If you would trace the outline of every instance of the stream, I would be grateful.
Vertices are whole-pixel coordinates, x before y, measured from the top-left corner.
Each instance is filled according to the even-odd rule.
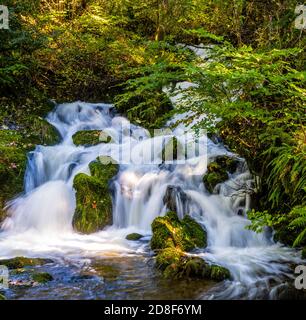
[[[24,193],[8,204],[10,216],[4,221],[0,234],[0,258],[9,258],[19,256],[50,258],[55,262],[34,268],[52,273],[54,280],[47,284],[38,286],[11,285],[7,297],[14,299],[270,299],[277,298],[286,285],[291,286],[294,280],[292,265],[301,263],[300,252],[273,242],[271,231],[258,234],[245,228],[250,223],[245,214],[251,205],[248,190],[253,187],[253,179],[244,160],[229,151],[220,143],[216,143],[203,134],[197,140],[198,152],[192,152],[195,133],[181,122],[172,132],[151,137],[147,130],[131,123],[116,112],[111,104],[93,104],[82,102],[59,104],[47,117],[48,122],[55,126],[61,135],[62,141],[56,146],[37,146],[28,156]],[[198,249],[190,254],[202,257],[208,262],[222,265],[230,270],[233,279],[217,284],[206,280],[163,280],[154,266],[154,257],[149,246],[152,221],[167,212],[163,199],[169,185],[178,189],[176,200],[179,218],[189,214],[207,229],[208,247],[202,250]],[[113,204],[113,225],[97,233],[86,235],[75,232],[71,226],[75,207],[75,192],[73,188],[73,179],[79,173],[89,173],[88,164],[100,156],[110,156],[120,164],[119,174],[111,181]],[[207,164],[221,154],[236,158],[239,165],[228,181],[219,185],[217,194],[210,194],[205,188],[202,179],[207,169]],[[158,157],[152,162],[152,153],[160,155],[165,144],[174,137],[187,147],[187,159],[163,163]],[[98,130],[105,132],[113,139],[109,142],[87,147],[73,145],[72,136],[79,130]],[[145,236],[139,241],[126,241],[125,236],[133,231]],[[16,283],[26,277],[26,272],[20,275],[11,274],[11,281]]]

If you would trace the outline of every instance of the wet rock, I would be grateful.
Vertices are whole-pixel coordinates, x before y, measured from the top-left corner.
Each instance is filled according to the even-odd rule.
[[[45,283],[49,282],[53,280],[53,276],[50,274],[46,272],[41,272],[43,273],[34,273],[32,276],[33,281],[37,282],[38,283]]]
[[[39,266],[51,263],[53,263],[53,260],[49,259],[36,258],[16,257],[16,258],[0,260],[0,265],[4,265],[7,266],[8,269],[21,269],[27,266]]]
[[[224,155],[225,156],[218,156],[215,158],[215,162],[223,168],[228,172],[232,174],[236,171],[239,164],[239,162],[238,160],[228,156]]]
[[[230,278],[230,272],[226,268],[215,265],[211,265],[199,257],[193,257],[186,255],[185,251],[190,251],[198,247],[207,247],[207,235],[205,230],[193,219],[189,216],[185,216],[184,219],[180,220],[175,212],[168,212],[165,217],[158,217],[153,221],[152,226],[153,235],[151,241],[151,248],[157,253],[156,258],[156,267],[162,271],[164,277],[169,278],[195,278],[208,279],[216,281],[221,281]]]
[[[165,217],[159,217],[154,220],[152,224],[152,228],[153,234],[151,241],[151,248],[154,250],[160,249],[164,249],[170,247],[175,247],[179,248],[183,251],[190,251],[198,247],[202,247],[202,248],[207,246],[207,235],[205,230],[193,219],[187,215],[181,221],[175,212],[168,212]]]
[[[167,209],[173,212],[177,212],[177,199],[183,204],[183,208],[187,210],[186,205],[188,200],[188,196],[186,194],[182,189],[180,186],[168,186],[164,197],[163,200],[164,203],[167,207]]]
[[[208,163],[207,171],[203,178],[203,182],[207,190],[211,193],[213,193],[216,186],[217,185],[226,181],[229,179],[229,173],[232,174],[236,171],[238,166],[239,162],[238,160],[228,156],[224,155],[225,156],[217,156],[214,161],[209,164]]]
[[[230,272],[227,268],[217,265],[211,265],[210,268],[210,273],[209,278],[215,281],[222,281],[230,278]]]
[[[30,136],[28,138],[33,144],[48,145],[54,145],[60,142],[61,138],[59,133],[56,128],[49,123],[47,121],[40,117],[32,116],[34,117],[29,118],[27,122],[31,123],[32,132]]]
[[[203,182],[207,190],[211,193],[213,193],[214,189],[215,189],[216,185],[224,182],[227,181],[229,177],[227,172],[225,168],[221,167],[222,166],[215,162],[213,162],[208,165],[206,174],[205,174],[203,178]]]
[[[93,146],[102,143],[108,143],[111,141],[111,137],[106,133],[100,130],[84,130],[78,132],[74,134],[72,138],[75,145],[77,146],[81,145],[86,146]]]
[[[230,278],[230,274],[229,270],[223,267],[216,265],[212,265],[208,264],[205,260],[198,257],[192,257],[188,256],[178,248],[169,247],[160,251],[156,258],[156,266],[162,271],[165,278],[194,278],[212,280],[218,282],[225,280]]]
[[[114,162],[110,157],[108,163],[104,157],[104,164],[99,161],[98,159],[89,165],[91,176],[82,173],[77,175],[74,179],[74,188],[76,191],[76,209],[73,220],[73,225],[76,230],[82,233],[92,233],[101,230],[106,226],[112,224],[112,200],[109,188],[109,181],[118,173],[118,165],[113,163]]]
[[[130,233],[132,234],[128,234],[126,237],[127,240],[132,241],[136,241],[144,237],[143,236],[143,235],[136,233]]]

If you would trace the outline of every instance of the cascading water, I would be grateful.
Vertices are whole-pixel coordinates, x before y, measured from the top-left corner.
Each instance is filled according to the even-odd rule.
[[[184,196],[177,195],[176,202],[179,218],[188,213],[206,228],[208,235],[208,248],[192,253],[204,258],[208,261],[225,266],[231,271],[233,280],[224,282],[203,295],[199,298],[255,298],[272,297],[277,288],[284,278],[292,277],[287,263],[300,263],[299,253],[273,243],[269,234],[257,234],[246,229],[249,222],[244,215],[249,207],[250,200],[247,191],[252,183],[252,178],[243,160],[228,152],[222,144],[216,144],[205,136],[200,141],[201,147],[198,154],[191,155],[185,163],[175,162],[171,164],[150,163],[146,162],[153,149],[156,154],[161,154],[164,146],[171,137],[170,133],[151,138],[145,129],[130,124],[128,120],[116,114],[111,105],[76,102],[74,103],[58,105],[54,111],[48,115],[47,120],[57,128],[62,137],[62,142],[54,146],[37,146],[35,150],[29,154],[25,182],[25,193],[8,204],[10,216],[4,221],[0,235],[0,248],[1,256],[8,257],[19,255],[46,255],[71,257],[118,254],[137,254],[149,249],[146,242],[126,242],[125,237],[128,233],[137,231],[149,237],[151,232],[151,223],[156,216],[165,214],[167,210],[163,200],[168,187],[173,186],[179,188]],[[120,165],[120,170],[113,183],[114,188],[113,205],[113,226],[95,234],[83,235],[74,232],[71,224],[75,208],[75,193],[72,186],[75,175],[81,172],[89,173],[88,164],[99,156],[112,156]],[[211,195],[206,191],[201,179],[207,168],[207,161],[224,154],[238,158],[240,164],[229,180],[219,186],[219,193]],[[89,147],[78,147],[73,144],[72,137],[78,130],[102,130],[112,137],[112,142]],[[186,129],[181,123],[172,134],[180,141],[189,143],[193,136],[183,135]],[[126,161],[131,155],[134,161]]]

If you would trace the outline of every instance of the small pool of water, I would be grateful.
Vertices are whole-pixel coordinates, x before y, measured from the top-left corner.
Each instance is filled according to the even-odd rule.
[[[23,272],[17,274],[11,271],[10,280],[10,287],[6,293],[7,299],[109,299],[144,299],[148,300],[155,299],[196,299],[216,284],[212,281],[200,280],[170,280],[162,278],[160,272],[154,268],[154,261],[152,257],[144,255],[133,256],[98,258],[88,260],[82,265],[70,263],[57,262],[39,267],[31,268],[25,268]],[[48,272],[53,276],[54,280],[44,284],[29,284],[32,272]]]

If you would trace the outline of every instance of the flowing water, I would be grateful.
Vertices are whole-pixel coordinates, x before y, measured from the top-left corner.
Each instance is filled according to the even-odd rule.
[[[0,258],[19,256],[52,257],[57,263],[45,268],[60,276],[51,288],[26,290],[27,297],[38,298],[164,298],[191,298],[195,299],[230,298],[252,299],[257,298],[275,298],[284,281],[293,282],[292,264],[301,263],[300,253],[272,242],[270,232],[257,234],[245,228],[250,223],[244,215],[250,206],[249,190],[253,187],[253,181],[244,160],[231,153],[220,143],[215,143],[203,135],[197,139],[198,149],[194,153],[192,149],[195,134],[181,123],[174,131],[151,138],[148,131],[132,124],[126,119],[115,113],[112,105],[77,102],[59,105],[46,119],[57,128],[62,137],[61,143],[54,146],[38,146],[28,156],[28,163],[25,179],[25,193],[8,204],[10,216],[4,221],[0,235]],[[207,261],[227,267],[231,272],[233,280],[216,285],[209,282],[162,282],[153,270],[149,241],[151,234],[151,224],[155,217],[165,214],[167,209],[163,201],[164,196],[169,186],[177,187],[176,203],[179,217],[189,214],[206,228],[208,236],[208,248],[190,253],[202,257]],[[76,233],[71,226],[75,207],[75,192],[73,188],[73,178],[80,172],[89,173],[88,164],[100,156],[110,156],[120,164],[120,171],[111,183],[113,199],[113,225],[98,233],[87,235]],[[202,182],[203,175],[207,169],[207,163],[219,155],[228,155],[236,158],[239,163],[237,170],[231,175],[229,180],[219,186],[216,194],[207,193]],[[73,145],[72,136],[79,130],[103,129],[112,139],[110,143],[102,143],[90,147]],[[174,135],[182,145],[187,145],[187,159],[164,163],[160,161],[163,148]],[[125,240],[125,235],[135,231],[146,236],[140,241],[134,242]],[[111,272],[95,278],[101,265],[107,268],[117,268],[116,276]],[[94,272],[89,277],[75,276],[76,271],[83,273],[85,268]],[[15,298],[23,298],[25,294],[23,289],[10,295]],[[159,155],[152,161],[152,154]],[[101,283],[96,279],[106,279]]]

